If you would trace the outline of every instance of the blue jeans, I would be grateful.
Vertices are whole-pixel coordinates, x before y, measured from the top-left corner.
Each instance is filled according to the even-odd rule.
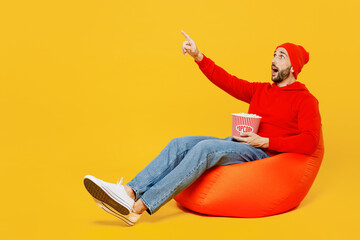
[[[215,166],[219,166],[247,162],[269,157],[267,153],[261,149],[237,141],[230,136],[223,139],[209,136],[186,136],[172,139],[156,158],[152,160],[149,164],[130,181],[127,185],[132,188],[136,196],[135,200],[141,199],[148,208],[147,211],[150,215],[157,211],[160,207],[173,198],[183,190],[194,182],[205,170]]]

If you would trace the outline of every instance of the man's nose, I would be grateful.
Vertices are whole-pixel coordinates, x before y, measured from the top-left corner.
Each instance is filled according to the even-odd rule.
[[[273,65],[276,61],[275,58],[273,58],[271,62]]]

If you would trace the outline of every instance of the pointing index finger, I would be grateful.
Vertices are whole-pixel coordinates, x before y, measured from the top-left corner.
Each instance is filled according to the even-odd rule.
[[[185,37],[188,41],[192,40],[182,29],[181,32]]]

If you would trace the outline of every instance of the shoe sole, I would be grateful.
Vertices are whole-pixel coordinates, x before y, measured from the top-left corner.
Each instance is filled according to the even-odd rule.
[[[102,209],[108,213],[118,218],[124,222],[128,225],[130,226],[134,226],[135,223],[130,220],[123,215],[117,212],[105,203],[97,200],[98,199],[94,199],[97,205]]]
[[[90,194],[96,199],[108,205],[112,208],[118,212],[123,215],[128,215],[130,212],[130,210],[124,206],[115,201],[111,196],[111,193],[109,193],[103,189],[90,179],[86,178],[85,180],[84,178],[84,183],[85,187]]]

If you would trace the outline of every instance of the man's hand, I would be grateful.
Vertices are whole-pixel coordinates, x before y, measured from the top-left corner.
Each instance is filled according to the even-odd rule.
[[[260,136],[254,133],[250,132],[245,132],[240,134],[240,137],[234,136],[232,137],[235,139],[240,142],[250,145],[257,148],[268,148],[269,146],[269,138],[260,137]]]
[[[187,55],[187,53],[194,58],[197,63],[203,59],[203,55],[201,54],[197,48],[197,47],[194,41],[182,30],[181,33],[185,36],[186,40],[187,41],[184,41],[181,49],[184,54]]]

